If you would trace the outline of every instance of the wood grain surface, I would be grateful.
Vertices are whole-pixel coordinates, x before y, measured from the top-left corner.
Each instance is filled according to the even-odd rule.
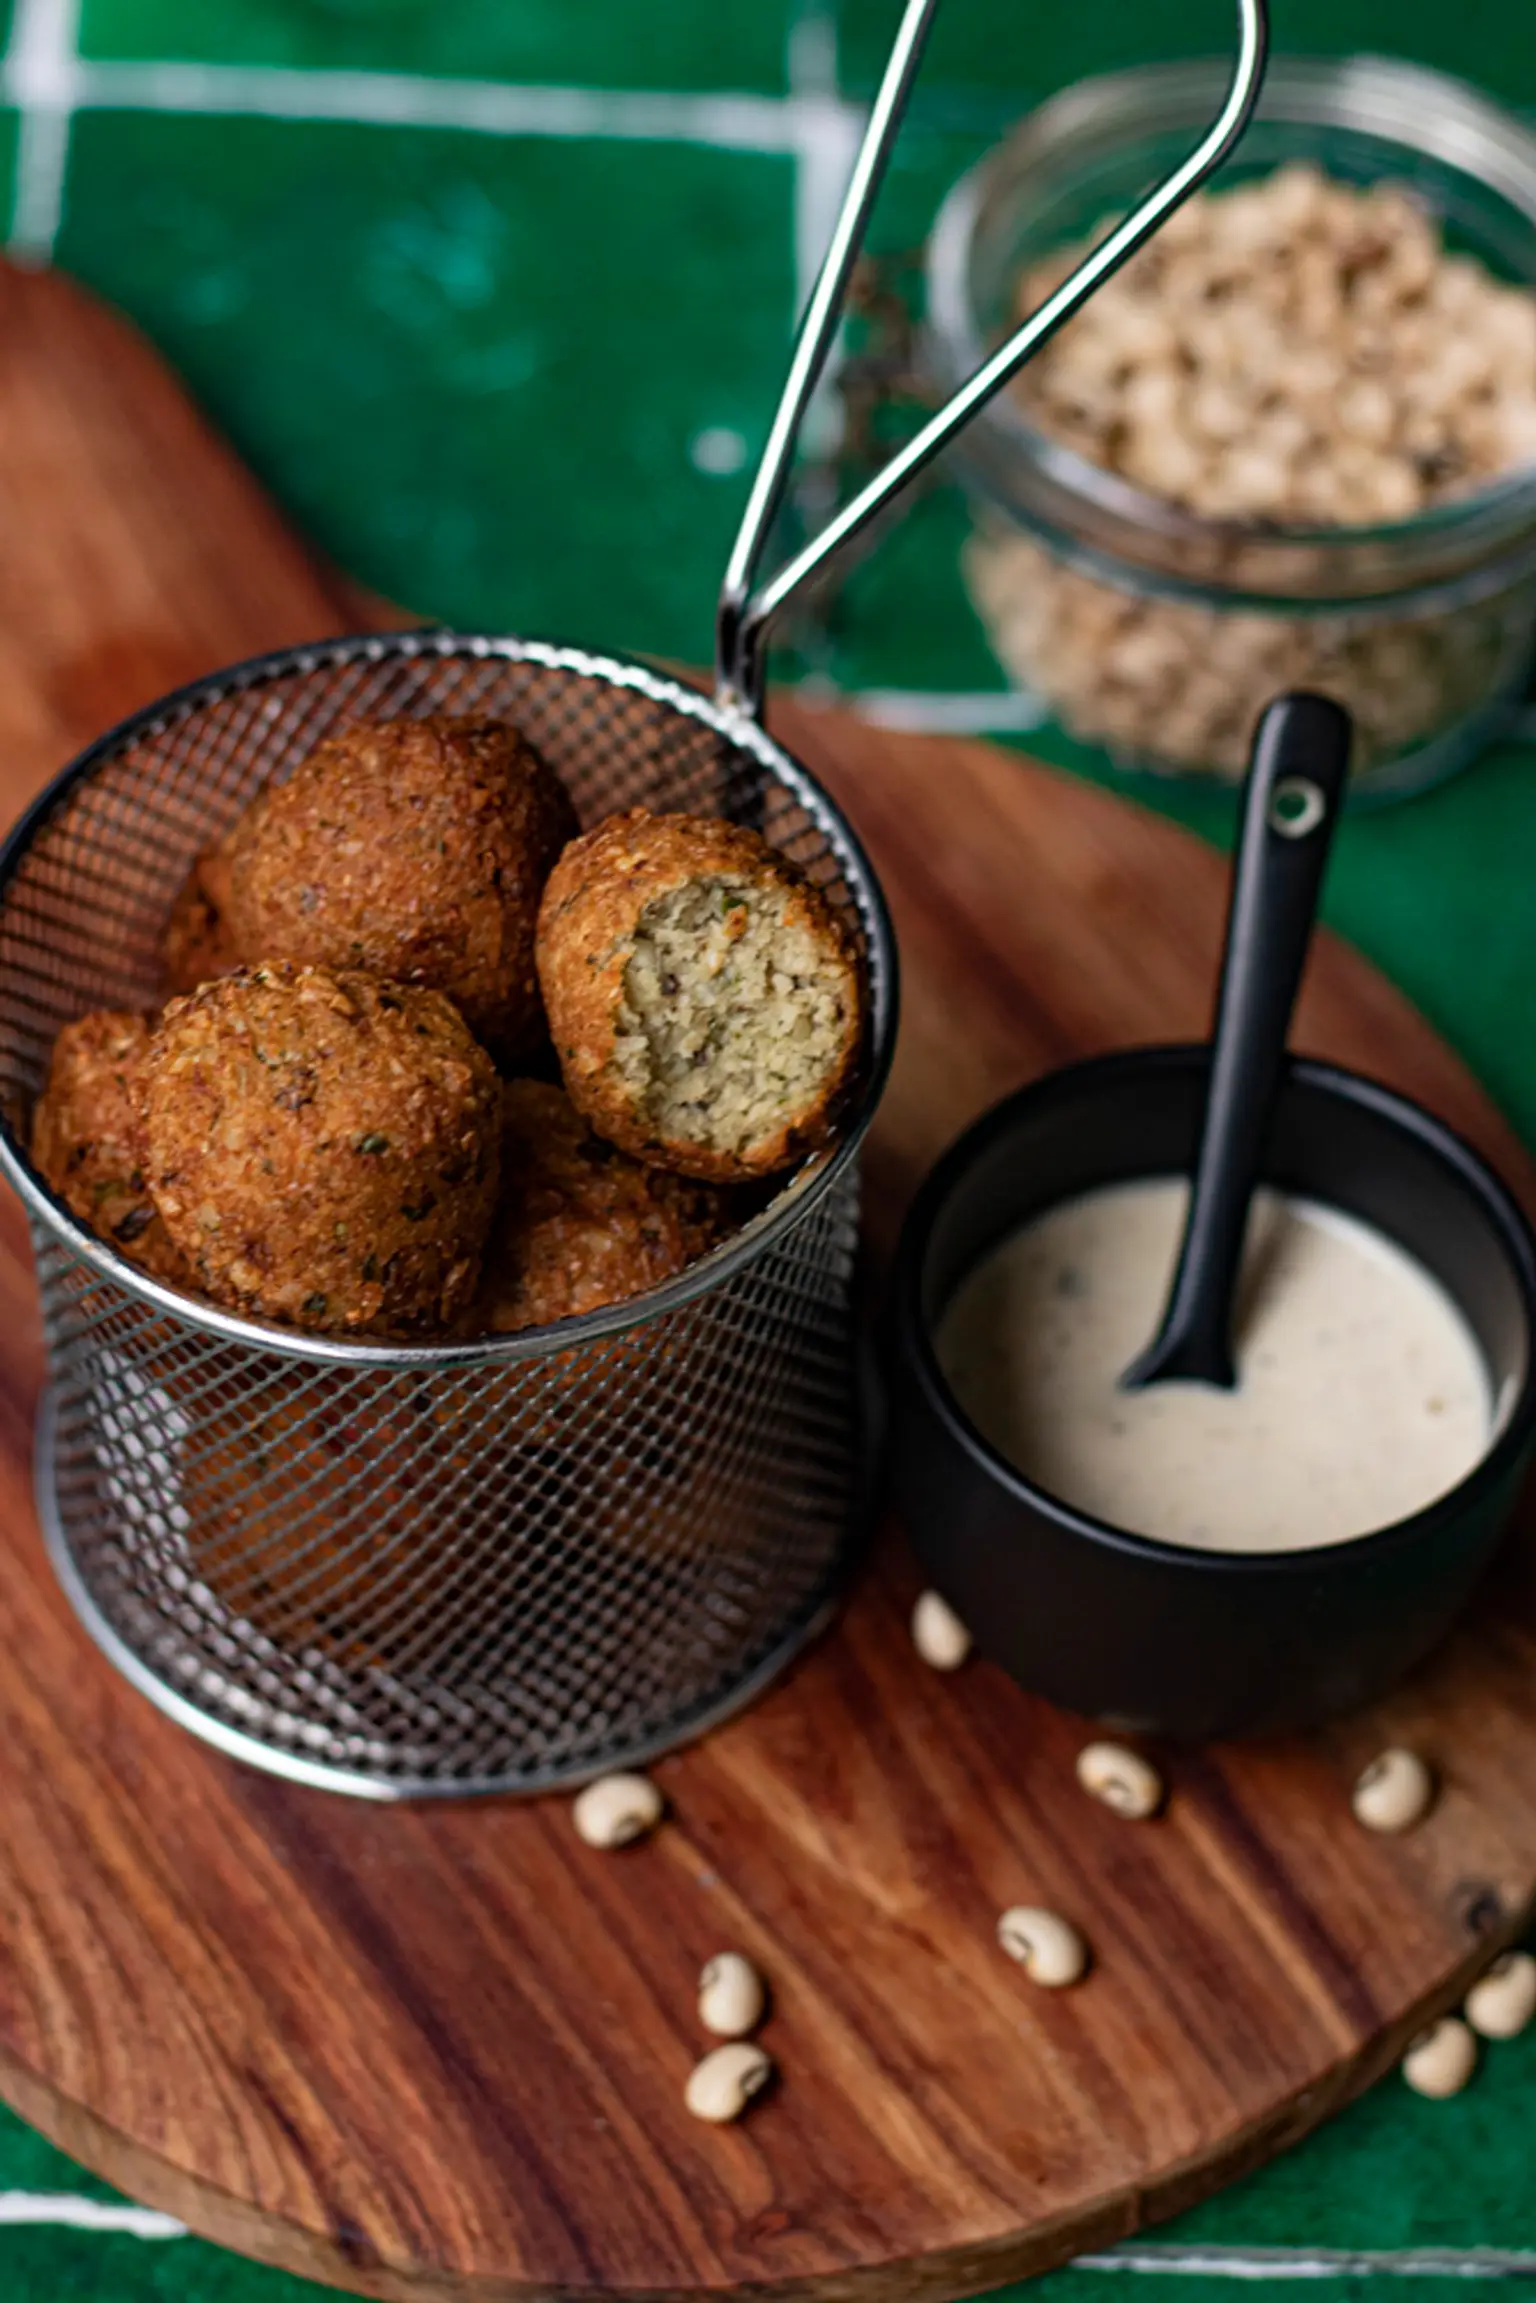
[[[822,2298],[953,2297],[1131,2233],[1284,2146],[1379,2072],[1525,1916],[1536,1880],[1536,1604],[1522,1553],[1450,1648],[1377,1713],[1301,1742],[1166,1754],[1174,1795],[1161,1821],[1128,1826],[1083,1798],[1072,1774],[1082,1729],[981,1665],[942,1679],[916,1663],[904,1629],[916,1579],[897,1535],[886,1533],[836,1628],[751,1714],[659,1766],[671,1819],[649,1844],[611,1856],[581,1846],[564,1800],[388,1810],[281,1785],[204,1749],[118,1680],[75,1625],[45,1565],[30,1502],[29,1431],[43,1366],[24,1228],[7,1200],[0,1229],[0,2088],[27,2118],[117,2183],[233,2247],[387,2298],[682,2297],[730,2287]],[[1223,898],[1219,862],[1180,833],[1080,786],[980,746],[900,738],[782,706],[777,725],[848,807],[884,879],[902,941],[907,1007],[896,1071],[869,1154],[870,1230],[878,1260],[921,1168],[979,1107],[1043,1067],[1114,1043],[1198,1033],[1206,1018]],[[5,520],[0,806],[10,816],[72,746],[161,687],[233,656],[358,621],[357,601],[294,540],[139,343],[57,280],[0,276],[0,502]],[[1307,994],[1300,1040],[1420,1094],[1528,1182],[1515,1145],[1452,1055],[1357,957],[1325,940]],[[783,2079],[739,2130],[703,2130],[683,2112],[700,1961],[736,1944],[773,1979],[769,2043]],[[1444,1777],[1433,1818],[1402,1842],[1369,1838],[1347,1812],[1352,1774],[1390,1736],[1419,1744]],[[994,1947],[995,1914],[1015,1900],[1055,1904],[1085,1928],[1096,1965],[1074,1992],[1041,1994]]]

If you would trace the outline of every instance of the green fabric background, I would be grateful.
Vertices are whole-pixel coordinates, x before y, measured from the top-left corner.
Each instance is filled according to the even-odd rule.
[[[843,94],[867,94],[898,12],[891,0],[529,0],[83,0],[77,43],[87,66],[71,137],[57,260],[135,314],[274,492],[318,541],[369,584],[442,618],[704,659],[714,592],[747,475],[699,468],[689,450],[702,432],[731,432],[755,455],[782,367],[795,301],[796,160],[784,151],[726,152],[676,142],[498,137],[446,128],[264,118],[263,68],[782,98],[796,17],[831,19]],[[1536,1142],[1536,910],[1530,895],[1536,817],[1530,753],[1510,746],[1437,794],[1346,826],[1328,892],[1329,914],[1440,1022]],[[1321,2137],[1153,2239],[1179,2254],[1212,2248],[1218,2285],[1257,2249],[1514,2249],[1536,2278],[1536,2033],[1488,2054],[1475,2086],[1457,2103],[1430,2107],[1390,2080]],[[889,252],[916,246],[947,183],[1021,107],[1089,70],[1226,44],[1228,0],[1084,0],[1073,6],[949,0],[874,235]],[[187,2239],[157,2241],[6,2222],[15,2194],[110,2195],[10,2117],[0,2113],[0,2303],[287,2303],[319,2291]],[[964,506],[943,490],[927,496],[849,583],[811,668],[841,685],[975,691],[1002,685],[955,575]],[[1277,44],[1296,50],[1390,49],[1475,78],[1514,104],[1536,110],[1536,6],[1529,0],[1272,0]],[[95,82],[91,70],[181,60],[233,70],[252,116],[210,117],[148,75]],[[1198,2303],[1211,2277],[1073,2269],[1044,2284],[1041,2303],[1116,2303],[1130,2277],[1155,2276],[1159,2299]],[[1209,793],[1137,785],[1138,795],[1224,840],[1231,804]],[[1328,2291],[1357,2288],[1445,2295],[1450,2279],[1333,2270]],[[1030,747],[1109,781],[1106,767],[1047,730]],[[0,220],[17,142],[15,109],[0,104]]]

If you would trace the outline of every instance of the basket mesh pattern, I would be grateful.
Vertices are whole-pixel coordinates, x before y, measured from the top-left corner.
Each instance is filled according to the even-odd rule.
[[[173,1311],[84,1258],[34,1184],[28,1191],[53,1383],[43,1511],[77,1605],[136,1679],[183,1718],[260,1763],[346,1788],[397,1794],[539,1787],[658,1750],[726,1709],[810,1627],[836,1574],[855,1502],[852,1294],[857,1215],[854,1166],[796,1178],[788,1200],[716,1256],[686,1300],[603,1333],[601,1316],[567,1324],[549,1347],[488,1346],[482,1354],[271,1339]],[[15,849],[0,900],[0,1098],[20,1137],[59,1025],[90,1007],[154,1004],[162,923],[193,858],[271,774],[280,777],[329,730],[357,716],[450,711],[512,718],[557,766],[585,823],[628,805],[713,811],[759,825],[827,888],[865,944],[876,1020],[865,1095],[882,1068],[891,971],[876,895],[836,811],[767,741],[647,673],[566,651],[410,635],[276,657],[171,700],[89,753]]]

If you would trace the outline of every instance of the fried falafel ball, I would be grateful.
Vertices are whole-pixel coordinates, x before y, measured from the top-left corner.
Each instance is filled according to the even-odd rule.
[[[502,723],[440,717],[361,723],[324,742],[237,827],[230,846],[229,927],[241,952],[334,968],[361,968],[387,979],[424,985],[450,996],[477,1037],[506,1060],[540,1044],[543,1028],[534,963],[534,936],[540,893],[560,850],[578,828],[569,797],[549,766],[516,731]]]
[[[566,848],[546,887],[539,923],[538,966],[547,1012],[570,1099],[598,1133],[647,1163],[722,1182],[773,1174],[825,1139],[856,1061],[862,1029],[860,966],[854,947],[825,896],[756,833],[721,820],[636,810],[610,819]]]
[[[161,948],[167,994],[174,997],[196,990],[202,983],[233,972],[248,956],[240,947],[229,917],[233,845],[238,833],[250,838],[270,796],[265,788],[257,793],[235,825],[199,853],[173,904],[162,939]]]
[[[142,1063],[138,1092],[143,1173],[167,1231],[212,1299],[244,1312],[310,1329],[410,1335],[448,1328],[471,1300],[495,1202],[499,1164],[499,1082],[490,1059],[443,994],[366,976],[274,961],[213,982],[168,1006]]]
[[[94,1011],[63,1027],[55,1043],[46,1084],[33,1110],[30,1156],[46,1182],[84,1224],[150,1274],[173,1285],[188,1286],[191,1274],[155,1209],[141,1171],[134,1089],[151,1038],[150,1020],[133,1012]]]
[[[488,1244],[477,1308],[483,1331],[508,1333],[626,1300],[675,1276],[720,1240],[728,1221],[726,1195],[717,1188],[644,1166],[591,1132],[561,1088],[536,1080],[518,1080],[503,1086],[502,1195]]]
[[[228,859],[216,845],[200,853],[174,902],[161,943],[167,995],[176,996],[195,990],[204,982],[229,973],[239,964],[239,956],[225,916],[228,878]]]

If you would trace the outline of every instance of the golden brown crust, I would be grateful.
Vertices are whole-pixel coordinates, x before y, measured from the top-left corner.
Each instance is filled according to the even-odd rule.
[[[507,1082],[503,1092],[502,1193],[486,1254],[475,1320],[483,1332],[512,1332],[626,1300],[677,1275],[721,1238],[728,1222],[725,1194],[710,1186],[646,1167],[592,1133],[561,1089],[537,1080]]]
[[[184,1288],[190,1283],[190,1271],[157,1214],[140,1165],[134,1086],[150,1043],[150,1020],[134,1012],[94,1011],[65,1026],[54,1044],[47,1081],[33,1112],[30,1154],[40,1174],[76,1217],[101,1238],[157,1278]]]
[[[211,1298],[245,1312],[319,1331],[427,1334],[450,1326],[471,1299],[495,1200],[499,1158],[499,1084],[492,1063],[442,994],[369,977],[273,961],[212,983],[167,1007],[137,1076],[143,1173],[167,1230]]]
[[[861,971],[850,941],[830,903],[789,860],[754,832],[724,820],[635,810],[609,818],[565,848],[546,885],[539,915],[537,958],[541,988],[567,1092],[596,1132],[647,1163],[715,1182],[743,1181],[777,1172],[825,1140],[858,1056],[862,1026]],[[835,1064],[811,1100],[743,1153],[727,1153],[693,1140],[659,1134],[615,1064],[617,1026],[636,927],[649,905],[694,881],[718,875],[778,891],[786,924],[804,926],[846,981],[846,1025]]]
[[[336,968],[362,968],[389,980],[426,985],[452,998],[477,1036],[505,1058],[527,1050],[543,1037],[533,951],[537,909],[545,877],[577,824],[569,798],[548,764],[515,730],[501,723],[441,717],[362,723],[322,743],[232,837],[229,921],[240,950]]]
[[[173,904],[161,943],[167,995],[178,996],[195,990],[203,983],[231,973],[240,964],[241,954],[227,916],[231,870],[228,839],[209,846],[199,855]]]

